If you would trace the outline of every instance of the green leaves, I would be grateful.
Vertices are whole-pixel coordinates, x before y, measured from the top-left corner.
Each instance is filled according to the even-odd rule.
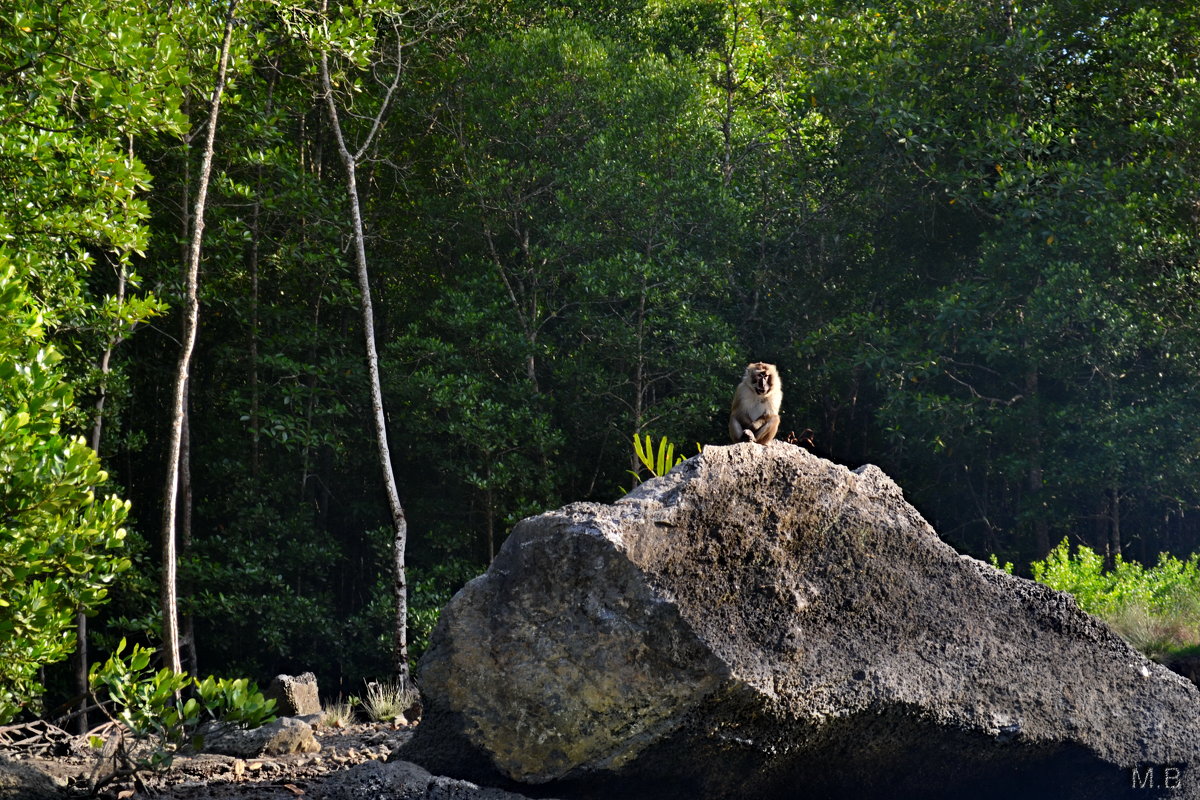
[[[71,393],[58,371],[59,354],[40,342],[39,316],[7,261],[0,255],[0,720],[7,720],[41,691],[36,676],[43,665],[61,660],[75,647],[71,632],[77,610],[92,610],[104,601],[114,577],[130,563],[121,553],[129,504],[116,497],[97,497],[97,492],[108,479],[95,454],[80,440],[61,433],[61,418],[71,405]]]
[[[878,461],[906,479],[906,491],[961,547],[991,547],[999,536],[1024,555],[1046,547],[1046,530],[1090,538],[1098,514],[1153,542],[1175,523],[1164,522],[1200,502],[1190,471],[1196,466],[1196,439],[1168,421],[1194,416],[1199,373],[1162,354],[1194,351],[1195,267],[1200,249],[1191,218],[1200,181],[1199,104],[1187,88],[1195,74],[1195,55],[1183,55],[1198,33],[1195,15],[1175,15],[1158,2],[1117,10],[1057,0],[1021,5],[889,1],[866,8],[808,2],[821,37],[796,43],[799,66],[812,68],[817,105],[836,131],[827,166],[815,165],[834,192],[809,194],[836,226],[806,240],[829,260],[814,259],[812,303],[796,355],[809,367],[830,434],[829,449],[842,459]],[[796,99],[786,109],[797,119],[804,105]],[[815,41],[841,43],[817,54]],[[829,238],[845,231],[842,240],[825,251]],[[863,430],[861,442],[845,433]]]
[[[138,766],[148,768],[169,765],[175,750],[192,741],[201,723],[212,720],[253,728],[274,720],[275,700],[266,700],[249,679],[220,679],[210,676],[202,680],[166,669],[152,670],[150,664],[154,651],[134,643],[127,657],[123,655],[127,642],[123,638],[110,657],[102,664],[94,664],[89,673],[89,684],[94,695],[104,695],[112,703],[116,718],[124,724],[135,741],[149,744],[149,753],[141,756]],[[182,694],[191,688],[196,694],[184,700]]]
[[[1071,593],[1083,609],[1104,619],[1135,646],[1154,658],[1165,659],[1174,651],[1200,647],[1200,628],[1195,611],[1200,607],[1200,555],[1195,554],[1184,560],[1162,552],[1155,567],[1147,567],[1116,554],[1108,570],[1102,556],[1086,546],[1071,547],[1065,539],[1042,560],[1032,563],[1034,579],[1055,589]]]
[[[675,446],[664,435],[660,440],[656,451],[652,444],[651,436],[647,433],[644,444],[638,434],[634,434],[633,439],[635,453],[639,461],[653,476],[658,477],[664,475],[676,465],[687,459],[684,455],[675,456]],[[640,479],[637,473],[630,471],[633,476]],[[698,451],[701,446],[697,445]]]
[[[189,699],[184,708],[184,717],[188,717],[189,707],[194,714],[203,713],[214,719],[251,728],[255,728],[274,720],[275,699],[267,700],[249,678],[229,679],[209,676],[203,680],[194,681],[198,698]]]

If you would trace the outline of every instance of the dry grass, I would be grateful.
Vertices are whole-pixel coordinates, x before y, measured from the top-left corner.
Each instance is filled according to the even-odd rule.
[[[415,689],[403,687],[393,681],[367,683],[366,697],[362,700],[363,707],[370,719],[381,722],[400,721],[404,719],[404,715],[419,699]]]
[[[1173,653],[1200,646],[1200,602],[1189,596],[1185,601],[1177,603],[1169,612],[1153,612],[1143,603],[1136,602],[1128,603],[1115,610],[1103,615],[1105,621],[1134,647],[1155,660],[1167,660]]]
[[[340,700],[322,707],[321,718],[321,723],[329,727],[338,728],[348,727],[354,720],[354,709],[355,703],[351,700]]]

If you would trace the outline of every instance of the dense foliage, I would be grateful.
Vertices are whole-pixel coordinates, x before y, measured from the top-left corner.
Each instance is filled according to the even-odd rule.
[[[1135,646],[1154,657],[1165,660],[1180,652],[1193,652],[1200,648],[1200,554],[1194,554],[1185,560],[1163,553],[1155,565],[1149,567],[1117,556],[1112,569],[1105,569],[1105,559],[1088,547],[1080,545],[1073,552],[1065,539],[1043,559],[1032,564],[1033,578],[1056,589],[1071,593],[1083,609],[1104,619]]]
[[[5,720],[40,694],[39,671],[43,665],[64,659],[73,649],[72,629],[78,610],[95,608],[106,595],[117,573],[130,565],[121,552],[128,502],[96,494],[108,480],[94,452],[80,439],[68,436],[62,429],[62,417],[71,404],[71,392],[57,369],[61,356],[43,342],[42,319],[14,276],[14,271],[0,253],[0,720]]]
[[[880,464],[947,539],[964,551],[1031,563],[1064,537],[1089,546],[1109,567],[1197,549],[1200,441],[1200,234],[1200,12],[1175,2],[898,0],[541,0],[317,3],[241,1],[204,230],[199,344],[191,371],[179,520],[180,590],[190,667],[257,675],[314,669],[331,691],[362,692],[361,678],[387,675],[391,575],[387,502],[378,479],[346,198],[317,71],[320,51],[337,50],[336,80],[351,139],[382,109],[386,123],[358,168],[392,454],[408,519],[414,656],[448,593],[485,565],[518,518],[573,499],[614,499],[641,468],[630,437],[721,443],[728,399],[746,361],[777,362],[785,384],[783,438],[791,433],[838,462]],[[38,348],[63,354],[44,389],[59,399],[52,434],[3,450],[15,470],[30,470],[38,448],[77,448],[85,486],[100,485],[99,469],[70,437],[87,432],[131,508],[123,574],[91,632],[97,646],[155,639],[157,548],[172,372],[179,353],[182,265],[224,8],[173,4],[170,14],[115,0],[18,0],[0,14],[0,245],[20,307],[41,317],[37,334],[0,349],[13,365],[35,365]],[[83,558],[112,558],[111,533],[70,547]],[[37,523],[4,520],[6,537],[38,541]],[[2,419],[17,419],[17,400],[3,394]],[[62,608],[93,605],[73,588]]]

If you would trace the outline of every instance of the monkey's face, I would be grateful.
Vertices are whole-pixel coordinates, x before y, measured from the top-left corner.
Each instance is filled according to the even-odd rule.
[[[774,380],[774,370],[773,366],[765,363],[759,362],[748,367],[748,376],[755,392],[760,395],[766,395],[771,391]]]

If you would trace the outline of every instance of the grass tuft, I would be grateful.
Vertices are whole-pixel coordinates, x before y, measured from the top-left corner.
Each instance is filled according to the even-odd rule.
[[[353,700],[340,700],[323,707],[321,714],[321,723],[329,727],[338,728],[345,728],[353,723],[355,715],[354,710],[355,704]]]
[[[419,696],[414,688],[405,688],[392,681],[368,682],[366,696],[362,702],[369,719],[382,722],[403,721],[405,712],[418,703]]]

